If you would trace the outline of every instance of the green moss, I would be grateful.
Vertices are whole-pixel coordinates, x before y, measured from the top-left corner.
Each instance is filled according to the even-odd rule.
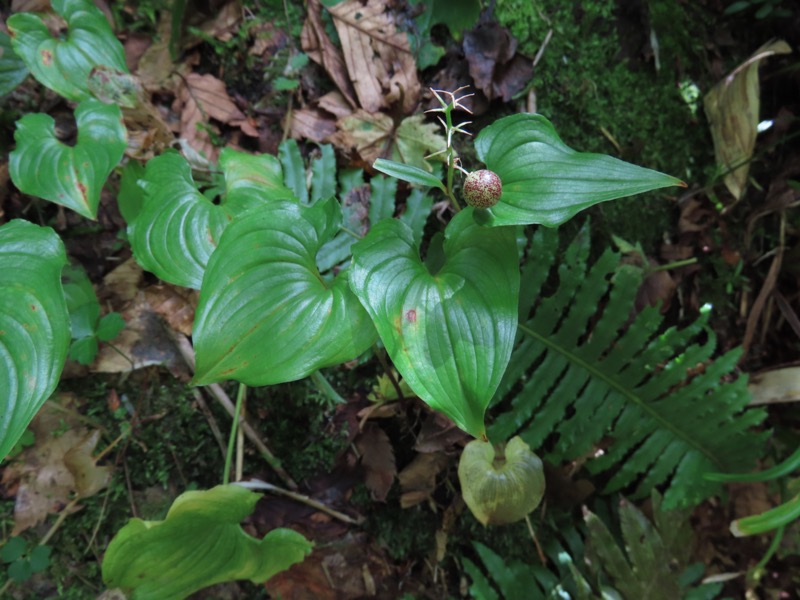
[[[530,86],[536,92],[537,110],[551,120],[564,141],[576,150],[609,154],[630,162],[665,172],[690,182],[702,177],[705,166],[713,160],[712,148],[705,124],[699,123],[679,93],[675,65],[695,63],[693,42],[680,27],[688,28],[691,18],[688,8],[659,0],[650,2],[650,21],[659,41],[661,70],[657,72],[653,62],[638,62],[638,56],[623,56],[638,53],[623,48],[618,31],[617,6],[615,0],[594,0],[574,5],[553,0],[510,0],[496,5],[496,17],[520,40],[520,51],[534,57],[551,27],[553,34],[534,73]],[[653,251],[674,221],[673,205],[667,198],[675,195],[675,189],[604,204],[595,209],[598,224],[606,231],[642,243],[647,251]],[[646,24],[638,24],[638,29],[646,31]]]

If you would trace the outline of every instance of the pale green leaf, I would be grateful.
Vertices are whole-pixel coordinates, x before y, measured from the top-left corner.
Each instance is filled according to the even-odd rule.
[[[103,581],[110,588],[122,588],[134,600],[181,600],[198,590],[222,582],[248,579],[254,583],[262,583],[274,575],[303,560],[313,546],[300,534],[288,529],[274,529],[260,540],[245,533],[239,523],[253,511],[260,496],[240,486],[228,485],[205,491],[186,492],[177,498],[163,521],[144,521],[135,518],[119,531],[106,550],[102,566]]]

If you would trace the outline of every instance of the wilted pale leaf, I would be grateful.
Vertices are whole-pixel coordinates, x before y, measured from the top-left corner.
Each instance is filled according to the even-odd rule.
[[[724,180],[726,186],[737,201],[741,198],[747,181],[749,170],[749,161],[754,149],[759,118],[760,92],[758,69],[761,60],[773,55],[790,53],[791,49],[785,41],[779,40],[763,46],[729,75],[717,84],[705,97],[704,106],[710,125],[714,145],[717,164],[726,171],[738,167],[725,175]]]
[[[446,142],[437,125],[426,122],[423,115],[414,115],[403,120],[397,128],[391,116],[381,113],[371,114],[364,110],[359,110],[339,120],[337,124],[339,131],[329,139],[345,152],[356,150],[364,162],[371,164],[378,158],[386,158],[431,172],[432,168],[423,157],[442,150],[446,147]]]

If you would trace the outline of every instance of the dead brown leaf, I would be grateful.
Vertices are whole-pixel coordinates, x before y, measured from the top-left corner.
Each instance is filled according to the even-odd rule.
[[[292,116],[290,134],[292,138],[300,140],[307,139],[319,143],[323,143],[336,132],[336,121],[330,114],[323,110],[312,108],[304,108],[292,111]]]
[[[134,258],[130,258],[111,271],[104,277],[101,292],[101,297],[110,296],[123,303],[133,301],[138,293],[144,274],[142,269]]]
[[[73,396],[63,395],[60,399],[61,410],[48,401],[29,426],[35,437],[34,445],[24,450],[15,461],[4,468],[2,479],[3,486],[15,495],[13,536],[44,521],[49,514],[59,512],[69,503],[74,491],[86,498],[106,486],[111,474],[111,467],[97,467],[90,454],[99,439],[99,431],[89,432],[83,427],[74,411],[77,401]],[[76,481],[70,465],[75,469],[80,481]],[[63,432],[54,436],[55,431]]]
[[[753,399],[749,402],[749,406],[794,402],[800,401],[800,366],[794,365],[765,371],[750,375],[748,388]]]
[[[195,293],[190,291],[178,291],[166,285],[149,287],[142,290],[143,273],[133,258],[123,263],[104,277],[103,284],[97,292],[103,303],[121,314],[126,321],[126,327],[114,341],[113,346],[103,345],[91,370],[95,372],[125,372],[151,365],[164,364],[179,377],[188,378],[185,365],[167,331],[167,326],[188,335],[196,302]]]
[[[365,471],[365,483],[376,501],[384,502],[397,473],[393,449],[387,434],[376,424],[369,421],[354,442],[361,455],[361,463]]]
[[[424,157],[443,149],[446,143],[437,126],[425,121],[424,115],[413,115],[402,120],[397,126],[391,117],[383,113],[372,114],[360,108],[352,114],[339,120],[337,124],[338,132],[330,137],[330,141],[344,152],[350,154],[352,158],[357,157],[370,166],[377,158],[387,158],[429,171],[433,170]]]
[[[213,118],[221,123],[240,127],[245,134],[258,138],[258,132],[248,121],[246,116],[236,105],[227,93],[224,82],[210,74],[191,73],[185,77],[185,83],[180,95],[184,105],[181,115],[181,135],[197,150],[204,153],[210,159],[216,159],[219,151],[211,143],[208,133],[198,126],[211,127],[209,119]]]
[[[191,336],[194,317],[199,295],[198,291],[166,284],[148,286],[144,291],[145,298],[156,314],[160,315],[171,328],[187,336]]]
[[[299,600],[354,600],[368,597],[369,588],[383,591],[378,597],[385,598],[399,597],[399,582],[393,580],[393,573],[385,550],[363,533],[349,533],[343,537],[324,544],[320,543],[306,560],[271,578],[265,585],[271,596]]]
[[[413,461],[398,474],[398,480],[402,492],[400,500],[401,507],[404,509],[429,500],[436,487],[436,477],[448,464],[452,459],[443,452],[436,452],[432,453],[421,453],[416,455]]]
[[[453,453],[458,451],[472,438],[459,428],[448,418],[437,412],[427,414],[413,448],[419,453],[433,453],[443,451]]]
[[[145,50],[138,61],[136,73],[145,88],[151,92],[168,90],[173,87],[171,80],[176,69],[169,51],[169,41],[171,37],[171,11],[161,11],[156,35],[150,46]]]
[[[481,90],[489,100],[500,98],[507,102],[527,85],[533,74],[533,66],[532,61],[516,53],[517,42],[507,29],[494,22],[481,24],[465,34],[463,42],[464,53],[469,65],[469,71],[477,88]]]
[[[344,59],[361,107],[371,114],[399,102],[405,115],[413,112],[417,105],[421,89],[417,76],[416,64],[406,34],[397,31],[392,15],[387,12],[386,0],[347,0],[328,9],[340,38]]]
[[[238,0],[234,0],[225,4],[221,9],[215,11],[213,17],[208,19],[197,28],[212,37],[221,41],[228,41],[232,39],[235,32],[241,27],[242,17],[242,8],[241,4]]]
[[[100,439],[100,430],[94,430],[85,436],[81,442],[66,452],[63,459],[64,463],[74,479],[74,489],[78,496],[85,498],[92,496],[107,486],[113,474],[113,468],[109,466],[97,466],[93,453]]]
[[[760,105],[760,88],[758,74],[758,66],[763,59],[773,55],[791,53],[791,48],[787,43],[781,40],[771,42],[758,49],[755,53],[712,89],[704,98],[704,108],[709,121],[718,165],[724,169],[733,169],[724,176],[724,183],[737,202],[742,197],[747,182],[749,171],[749,162],[755,146]]]
[[[349,76],[342,53],[333,43],[328,36],[321,18],[321,12],[322,8],[319,0],[308,0],[308,14],[301,33],[301,46],[311,59],[322,66],[334,82],[352,109],[357,108],[356,94]]]

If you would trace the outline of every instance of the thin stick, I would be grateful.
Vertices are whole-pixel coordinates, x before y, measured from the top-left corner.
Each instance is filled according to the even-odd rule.
[[[235,481],[240,481],[243,476],[244,443],[244,436],[241,426],[237,430],[236,462],[235,477]],[[243,398],[239,419],[237,421],[241,420],[241,419],[246,412],[246,393]]]
[[[269,483],[258,480],[237,482],[233,485],[239,485],[248,489],[270,491],[290,498],[296,501],[316,509],[334,518],[350,524],[360,524],[364,522],[364,517],[360,515],[356,518],[351,517],[327,506],[305,495],[284,489]]]
[[[542,563],[545,567],[547,564],[547,560],[542,548],[535,533],[535,531],[530,520],[529,515],[525,515],[525,520],[531,537],[537,549],[537,552]]]
[[[201,394],[199,389],[193,387],[192,392],[197,403],[207,420],[211,430],[220,448],[223,460],[225,457],[225,445],[222,433],[202,394]]]

